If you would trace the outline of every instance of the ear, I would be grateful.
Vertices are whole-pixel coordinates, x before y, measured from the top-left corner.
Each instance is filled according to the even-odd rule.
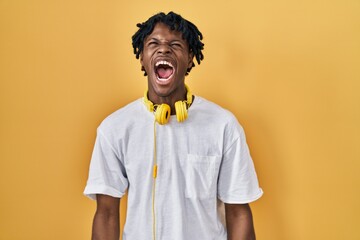
[[[191,68],[193,65],[193,61],[194,55],[192,51],[190,49],[188,59],[188,68]]]
[[[143,63],[143,56],[141,52],[140,55],[140,60],[141,66],[145,65]]]
[[[142,52],[139,57],[140,58],[141,70],[142,71],[144,72],[144,76],[147,76],[147,73],[144,66],[143,57]]]

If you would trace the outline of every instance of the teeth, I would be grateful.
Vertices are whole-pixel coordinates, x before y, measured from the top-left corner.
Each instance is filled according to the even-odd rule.
[[[159,61],[157,62],[156,62],[155,66],[158,67],[156,66],[163,65],[167,65],[173,68],[173,66],[170,62],[164,61]]]

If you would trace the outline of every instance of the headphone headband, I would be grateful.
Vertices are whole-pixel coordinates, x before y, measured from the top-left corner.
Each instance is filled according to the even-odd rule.
[[[151,102],[148,98],[148,90],[145,90],[143,100],[145,105],[150,112],[154,112],[156,104],[157,105],[159,105]],[[185,87],[187,91],[186,97],[188,98],[185,100],[180,102],[185,102],[189,107],[192,103],[192,94],[189,87],[185,84]]]

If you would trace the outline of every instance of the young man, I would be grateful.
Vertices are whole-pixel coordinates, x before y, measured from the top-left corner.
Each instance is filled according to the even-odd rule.
[[[203,57],[202,35],[195,25],[172,12],[167,14],[160,13],[137,25],[139,29],[133,37],[134,52],[139,59],[148,83],[148,89],[143,98],[133,102],[113,113],[102,122],[97,131],[97,137],[91,161],[88,181],[84,193],[91,198],[97,200],[97,208],[93,224],[93,240],[112,240],[119,239],[119,203],[122,196],[128,191],[128,207],[123,240],[246,240],[255,239],[251,210],[248,203],[257,200],[262,194],[246,142],[243,129],[232,114],[226,110],[198,96],[193,96],[183,81],[194,65],[194,57],[199,64]]]

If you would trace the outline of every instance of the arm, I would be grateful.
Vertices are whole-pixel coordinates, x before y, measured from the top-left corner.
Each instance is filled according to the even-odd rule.
[[[255,240],[255,233],[253,224],[252,213],[249,204],[225,204],[226,224],[227,226],[228,240]]]
[[[120,198],[115,198],[110,196],[97,194],[97,209],[94,218],[93,222],[92,235],[92,240],[119,240],[120,231],[119,222],[119,210]]]

